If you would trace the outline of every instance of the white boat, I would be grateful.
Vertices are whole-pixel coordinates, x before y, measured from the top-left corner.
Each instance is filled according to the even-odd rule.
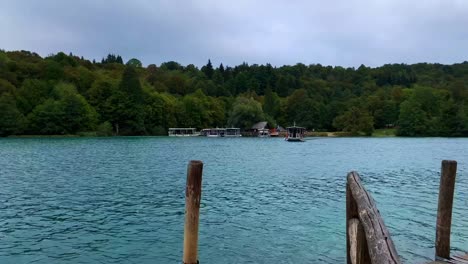
[[[198,133],[195,128],[169,128],[168,132],[168,136],[187,137],[195,136],[199,136],[200,135],[199,131]]]
[[[240,130],[240,128],[226,128],[225,131],[225,137],[240,137],[242,136]]]
[[[294,124],[295,125],[291,127],[287,127],[287,134],[285,139],[286,141],[295,142],[304,142],[305,131],[306,131],[304,127],[299,127]]]
[[[270,133],[269,129],[265,129],[267,128],[263,129],[259,129],[257,133],[258,133],[258,137],[270,137]]]
[[[274,128],[270,130],[270,137],[279,137],[279,133],[278,129]]]
[[[201,136],[212,137],[224,137],[226,133],[226,129],[222,128],[210,128],[206,129],[202,129],[202,130],[200,134]]]

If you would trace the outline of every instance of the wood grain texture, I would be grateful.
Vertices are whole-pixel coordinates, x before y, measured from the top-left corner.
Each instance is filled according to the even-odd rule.
[[[349,253],[351,261],[351,264],[362,264],[371,263],[368,251],[367,245],[366,238],[363,227],[358,218],[351,218],[348,223],[348,228],[350,247],[350,251]]]
[[[199,218],[199,213],[201,197],[202,176],[203,168],[203,163],[200,161],[190,161],[188,165],[187,172],[186,195],[185,221],[184,234],[184,240],[183,263],[186,264],[198,264],[198,240]]]
[[[348,175],[347,180],[350,192],[357,206],[358,217],[363,227],[366,237],[367,245],[370,258],[372,264],[395,263],[401,263],[393,242],[377,208],[375,202],[368,192],[367,192],[362,184],[359,176],[357,172],[350,172]]]
[[[443,160],[442,162],[440,183],[437,216],[436,232],[435,251],[436,259],[439,257],[447,259],[450,257],[450,240],[452,216],[452,212],[457,166],[457,162],[455,161]]]

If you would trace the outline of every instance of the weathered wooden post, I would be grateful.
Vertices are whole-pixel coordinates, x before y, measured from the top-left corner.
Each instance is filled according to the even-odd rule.
[[[457,167],[457,162],[450,160],[443,160],[442,163],[439,194],[436,232],[435,251],[436,259],[439,257],[449,259],[450,257],[450,245],[451,223],[454,192]]]
[[[199,217],[199,213],[201,197],[201,189],[203,166],[203,162],[193,160],[189,162],[187,170],[186,195],[185,220],[184,237],[183,264],[198,264],[198,237]]]

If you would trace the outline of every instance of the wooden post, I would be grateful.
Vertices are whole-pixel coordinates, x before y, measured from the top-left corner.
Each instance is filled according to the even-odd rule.
[[[199,212],[201,197],[201,189],[203,165],[202,161],[195,161],[193,160],[189,162],[187,170],[186,197],[185,217],[184,240],[183,263],[186,264],[198,264],[198,238],[199,216]]]
[[[436,259],[439,257],[447,259],[451,258],[450,257],[450,242],[451,224],[453,200],[457,167],[457,161],[443,160],[442,163],[440,184],[438,204],[438,209],[436,231],[435,251]]]

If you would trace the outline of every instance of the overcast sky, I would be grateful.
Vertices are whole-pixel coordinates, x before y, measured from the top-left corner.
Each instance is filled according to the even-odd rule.
[[[43,56],[61,51],[99,60],[108,53],[121,54],[125,61],[133,57],[140,59],[144,65],[174,60],[185,65],[192,63],[200,67],[210,58],[214,64],[236,65],[244,62],[261,64],[270,63],[277,66],[301,62],[306,64],[319,63],[325,65],[357,66],[361,64],[377,66],[387,63],[404,63],[427,62],[452,63],[468,60],[468,0],[290,0],[286,1],[260,0],[200,0],[194,1],[160,0],[0,0],[0,48],[7,50],[28,50],[36,52]]]

